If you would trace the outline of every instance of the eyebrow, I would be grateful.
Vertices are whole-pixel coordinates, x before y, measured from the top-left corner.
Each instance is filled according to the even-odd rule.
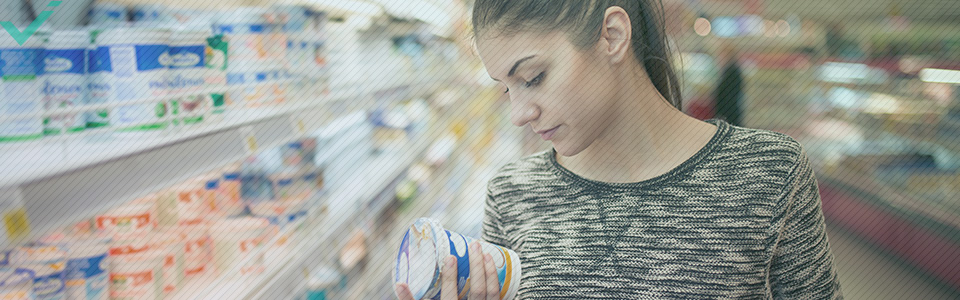
[[[526,57],[519,60],[515,62],[515,63],[512,67],[508,73],[508,77],[513,77],[516,73],[517,70],[521,64],[527,61],[536,57],[536,55],[532,55],[527,57]],[[491,77],[494,81],[501,81]]]
[[[509,72],[507,77],[513,77],[515,74],[517,70],[522,63],[535,57],[536,57],[536,55],[532,55],[527,57],[526,57],[517,61],[513,66]]]

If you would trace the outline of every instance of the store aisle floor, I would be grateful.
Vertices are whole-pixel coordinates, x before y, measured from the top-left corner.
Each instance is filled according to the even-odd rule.
[[[846,300],[877,300],[924,299],[928,300],[941,299],[960,299],[960,291],[953,290],[949,287],[939,283],[906,264],[868,244],[851,233],[835,227],[828,225],[828,232],[843,290]]]

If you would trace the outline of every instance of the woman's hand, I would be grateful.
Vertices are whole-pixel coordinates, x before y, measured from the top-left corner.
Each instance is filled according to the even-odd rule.
[[[496,300],[500,299],[500,288],[495,266],[491,255],[487,254],[483,254],[479,242],[475,242],[470,245],[470,274],[467,289],[469,289],[468,300]],[[451,255],[444,259],[441,271],[441,300],[457,300],[457,277],[456,258]],[[400,283],[395,286],[395,291],[399,300],[415,300],[407,284]]]

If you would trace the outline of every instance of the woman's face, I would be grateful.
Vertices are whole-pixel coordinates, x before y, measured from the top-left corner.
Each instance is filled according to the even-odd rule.
[[[596,47],[580,49],[568,41],[564,32],[548,33],[521,33],[508,36],[485,38],[481,35],[476,42],[479,54],[490,76],[501,84],[512,105],[511,120],[514,125],[521,127],[529,124],[532,130],[540,135],[543,139],[551,141],[559,154],[566,156],[576,155],[592,144],[605,131],[615,115],[615,94],[617,87],[610,64],[605,61],[603,53]]]

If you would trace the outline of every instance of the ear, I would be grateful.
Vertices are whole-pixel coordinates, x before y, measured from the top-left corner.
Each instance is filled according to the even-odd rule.
[[[622,62],[632,54],[630,49],[632,38],[632,24],[629,16],[623,8],[617,6],[613,6],[606,9],[601,34],[601,51],[610,59],[610,63],[617,64]]]

